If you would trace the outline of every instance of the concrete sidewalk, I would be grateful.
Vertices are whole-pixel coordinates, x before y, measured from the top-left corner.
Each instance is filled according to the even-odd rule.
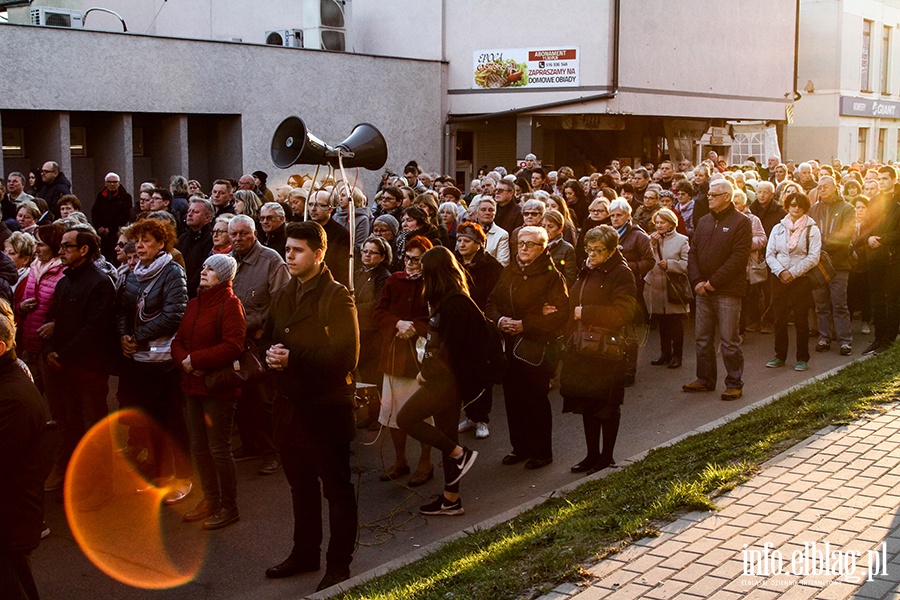
[[[829,427],[767,462],[756,477],[715,500],[722,510],[715,513],[693,512],[662,528],[659,537],[643,539],[588,569],[596,578],[585,585],[563,584],[539,600],[706,598],[718,599],[823,598],[900,598],[900,404],[887,405],[885,413],[840,427]]]

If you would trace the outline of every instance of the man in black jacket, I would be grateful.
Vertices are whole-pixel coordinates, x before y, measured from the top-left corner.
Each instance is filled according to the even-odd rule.
[[[63,236],[60,246],[61,263],[67,266],[54,294],[46,323],[38,329],[38,334],[45,342],[46,357],[49,368],[49,393],[56,396],[63,411],[59,419],[63,446],[54,468],[63,473],[73,451],[86,432],[108,414],[107,403],[109,369],[115,346],[114,310],[115,292],[111,280],[95,266],[94,261],[99,252],[99,236],[86,229],[70,229]],[[94,465],[97,478],[90,490],[91,498],[83,498],[79,505],[83,509],[102,506],[112,496],[111,463]],[[111,454],[95,453],[99,459],[111,460]]]
[[[15,352],[15,326],[9,317],[12,313],[7,304],[0,312],[0,479],[3,483],[3,492],[0,496],[0,588],[5,598],[38,599],[38,592],[31,571],[29,555],[38,546],[43,528],[43,473],[40,452],[42,434],[49,415],[40,393],[18,361]]]
[[[722,356],[727,373],[725,380],[726,389],[721,396],[723,400],[736,400],[741,397],[743,385],[742,376],[744,363],[739,334],[739,324],[742,301],[747,285],[746,271],[750,254],[752,235],[750,220],[736,210],[732,202],[734,190],[730,182],[717,179],[710,184],[708,195],[710,212],[697,222],[688,258],[688,274],[696,299],[695,333],[697,357],[697,380],[682,387],[685,392],[714,391],[717,382],[716,355],[713,336],[718,332]]]
[[[121,185],[120,178],[118,174],[111,172],[106,175],[104,188],[97,194],[94,205],[91,210],[92,222],[101,240],[101,250],[105,258],[114,264],[117,264],[115,246],[118,239],[118,230],[129,222],[133,205],[132,197]]]
[[[266,325],[267,336],[273,343],[265,355],[268,366],[274,370],[277,391],[273,411],[276,439],[292,494],[294,519],[293,551],[286,560],[266,571],[268,578],[280,578],[319,570],[322,535],[320,483],[329,505],[330,540],[326,557],[326,572],[317,589],[322,590],[349,578],[357,526],[357,506],[350,471],[350,443],[355,436],[353,371],[356,367],[359,351],[359,333],[353,297],[343,286],[335,282],[323,260],[328,246],[325,231],[317,222],[292,223],[287,227],[286,262],[292,280],[274,295]]]
[[[325,263],[335,280],[348,287],[350,278],[349,265],[350,240],[348,230],[338,223],[332,217],[335,207],[331,204],[329,192],[319,190],[310,200],[308,207],[310,218],[321,225],[325,231],[328,241],[327,250],[325,254]]]
[[[215,212],[213,204],[208,200],[196,197],[190,201],[186,217],[187,230],[179,237],[176,247],[182,253],[185,263],[189,298],[196,297],[200,281],[200,272],[204,262],[209,256],[213,246],[213,241],[210,223]]]
[[[896,167],[885,165],[878,169],[878,181],[880,193],[871,201],[859,235],[864,244],[869,268],[868,277],[875,337],[874,341],[864,350],[863,355],[879,354],[894,342],[900,328],[900,185],[897,181]]]
[[[48,208],[55,216],[55,218],[60,218],[60,214],[57,205],[59,199],[64,195],[71,193],[71,184],[65,175],[61,172],[58,163],[52,161],[48,161],[42,166],[41,173],[41,177],[44,185],[38,193],[38,197],[42,198],[46,201]]]
[[[259,219],[261,230],[258,238],[261,244],[276,251],[284,260],[285,257],[285,246],[286,242],[285,225],[285,212],[282,206],[276,202],[268,202],[261,207]]]

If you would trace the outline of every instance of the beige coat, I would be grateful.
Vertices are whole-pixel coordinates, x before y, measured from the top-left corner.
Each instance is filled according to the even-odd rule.
[[[644,277],[645,285],[643,291],[643,296],[649,314],[685,314],[689,312],[689,306],[670,303],[667,299],[666,272],[657,263],[661,260],[667,260],[667,273],[687,274],[689,246],[688,237],[673,231],[658,240],[651,240],[651,247],[655,261],[653,268]]]

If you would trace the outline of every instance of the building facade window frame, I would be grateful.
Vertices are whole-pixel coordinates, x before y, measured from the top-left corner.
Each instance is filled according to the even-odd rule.
[[[860,64],[861,69],[860,76],[860,92],[872,93],[871,84],[872,31],[874,27],[874,21],[863,18],[861,57]]]
[[[881,83],[881,95],[891,95],[891,81],[892,51],[891,53],[892,32],[893,28],[889,25],[883,25],[882,48]]]

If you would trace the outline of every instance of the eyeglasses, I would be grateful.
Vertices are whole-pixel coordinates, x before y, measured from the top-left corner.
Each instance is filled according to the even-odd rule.
[[[80,248],[79,244],[75,243],[61,243],[60,246],[62,248],[67,248],[65,249],[74,248]]]
[[[378,251],[367,250],[363,250],[362,249],[361,254],[366,255],[382,255],[382,252]]]
[[[604,247],[599,248],[587,246],[585,249],[588,255],[599,255],[603,253],[608,251],[608,249]]]
[[[116,243],[115,247],[120,248],[124,248],[127,244],[126,242],[122,242],[120,241]]]
[[[55,171],[49,170],[43,170],[43,168],[40,172],[43,174],[49,173],[53,173]]]
[[[406,254],[404,257],[405,261],[412,263],[417,263],[421,262],[422,258],[420,257],[415,256]]]
[[[731,193],[729,192],[721,192],[717,193],[708,193],[708,198],[713,198],[726,195],[731,195]]]
[[[596,209],[590,209],[589,212],[591,214],[599,214],[608,213],[608,210],[604,208],[600,208]]]
[[[229,231],[225,230],[213,230],[212,233],[214,235],[227,235]]]
[[[541,212],[533,211],[525,211],[524,213],[523,211],[523,216],[527,216],[532,217],[537,216],[541,216],[542,214]]]
[[[319,208],[323,209],[327,209],[331,208],[331,205],[326,203],[327,204],[318,203],[314,203],[313,205]]]
[[[542,244],[530,241],[518,241],[517,245],[519,249],[520,248],[524,248],[531,249],[538,246],[542,247]]]
[[[121,183],[117,180],[108,180],[104,183],[111,184],[118,184]]]
[[[278,216],[270,216],[268,215],[262,216],[262,214],[259,218],[260,221],[264,221],[277,220]]]

